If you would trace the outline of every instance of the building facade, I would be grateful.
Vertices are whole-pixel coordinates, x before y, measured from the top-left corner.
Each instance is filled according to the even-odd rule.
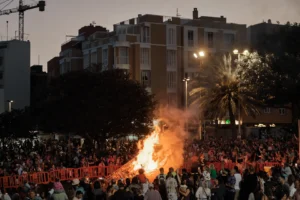
[[[0,42],[0,113],[7,111],[10,103],[12,109],[22,109],[27,106],[30,106],[30,42],[24,41],[14,40],[9,41]],[[8,101],[14,101],[9,103]]]
[[[217,53],[229,53],[235,48],[245,48],[247,44],[247,30],[246,25],[228,23],[225,17],[198,17],[198,12],[195,7],[192,19],[184,19],[177,17],[168,17],[157,15],[139,15],[135,18],[115,24],[113,32],[105,37],[101,33],[97,32],[91,35],[88,40],[82,42],[83,60],[83,67],[87,68],[92,65],[101,66],[101,70],[116,68],[124,69],[130,74],[132,78],[139,81],[146,87],[148,91],[154,94],[161,104],[166,104],[178,107],[183,106],[184,102],[183,96],[184,90],[184,85],[182,81],[185,76],[194,77],[199,71],[201,66],[199,61],[192,55],[200,50],[204,51],[209,57]],[[205,63],[205,59],[200,63]]]
[[[177,17],[170,17],[149,14],[141,15],[114,25],[113,31],[109,32],[106,28],[100,27],[96,28],[92,25],[84,28],[86,31],[79,31],[78,36],[63,44],[59,57],[54,58],[48,62],[48,73],[50,77],[55,77],[59,74],[63,74],[69,71],[92,68],[94,70],[99,71],[116,68],[122,69],[131,75],[132,78],[140,82],[150,93],[155,94],[156,99],[162,104],[182,108],[185,102],[184,96],[185,90],[183,79],[185,77],[192,79],[197,76],[202,66],[208,63],[207,61],[216,54],[232,53],[234,49],[238,49],[242,51],[249,48],[249,44],[255,41],[254,31],[261,29],[254,26],[249,28],[244,24],[240,24],[228,23],[224,16],[216,17],[199,16],[197,8],[191,12],[192,18],[188,19]],[[262,115],[254,119],[243,115],[242,118],[243,123],[260,123],[259,120],[269,119],[270,113],[264,113],[262,107]],[[205,57],[197,60],[193,54],[203,50]],[[278,114],[278,118],[289,120],[288,111],[287,109],[284,115]],[[273,115],[278,112],[272,108],[273,113],[269,121],[271,123]]]
[[[31,87],[30,92],[31,90],[30,105],[31,107],[35,107],[45,99],[46,92],[47,90],[48,80],[47,73],[45,72],[43,72],[43,66],[41,65],[34,65],[30,67],[31,73],[30,83]]]

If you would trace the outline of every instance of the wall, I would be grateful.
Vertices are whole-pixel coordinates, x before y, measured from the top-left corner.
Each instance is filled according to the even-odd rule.
[[[8,48],[5,51],[5,57],[4,80],[4,101],[13,100],[12,107],[14,109],[22,109],[25,107],[30,105],[30,42],[26,42],[14,40],[9,42]],[[6,102],[6,109],[8,109],[8,105]]]

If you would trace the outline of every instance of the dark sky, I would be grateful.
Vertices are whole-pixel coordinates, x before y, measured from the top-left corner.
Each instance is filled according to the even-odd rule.
[[[284,23],[288,21],[293,22],[300,21],[300,0],[46,0],[46,11],[42,14],[37,9],[25,12],[25,33],[30,34],[26,37],[31,41],[31,64],[38,64],[38,55],[40,55],[40,64],[43,64],[45,70],[47,61],[59,53],[61,43],[66,41],[65,35],[75,35],[80,27],[87,25],[94,21],[98,24],[106,27],[111,30],[113,24],[125,20],[135,17],[139,14],[156,14],[168,16],[175,16],[177,7],[182,18],[191,18],[193,8],[197,7],[199,11],[199,15],[208,16],[225,16],[229,22],[251,25],[270,19],[275,23],[278,21]],[[9,36],[14,37],[16,29],[18,31],[18,13],[7,16],[0,16],[0,40],[6,40],[6,21],[9,21]],[[7,4],[3,1],[14,1],[4,9],[9,8],[17,7],[19,0],[0,0],[0,9]],[[31,4],[39,0],[24,0],[25,4]]]

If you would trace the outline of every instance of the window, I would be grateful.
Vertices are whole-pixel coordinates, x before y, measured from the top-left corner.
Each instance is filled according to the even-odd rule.
[[[91,55],[91,64],[96,64],[97,62],[97,53],[95,52],[94,51]]]
[[[225,35],[224,33],[224,41],[225,47],[230,47],[234,44],[235,36],[234,34],[230,34],[226,33]]]
[[[146,27],[142,27],[141,41],[144,43],[150,43],[150,28],[145,26]]]
[[[170,71],[168,72],[167,73],[167,82],[168,80],[167,86],[168,88],[175,89],[177,84],[177,81],[176,72],[172,72],[174,71],[170,72]]]
[[[168,95],[168,106],[177,106],[177,97],[176,93],[170,93],[166,94]]]
[[[148,65],[150,64],[150,49],[148,48],[141,48],[141,59],[140,57],[141,61],[141,64]]]
[[[118,62],[117,64],[129,64],[128,53],[128,48],[124,47],[120,47],[119,49],[119,53]]]
[[[167,66],[170,67],[175,68],[176,66],[176,62],[177,64],[176,59],[177,59],[176,55],[176,51],[174,50],[167,50]]]
[[[213,32],[209,32],[207,33],[208,43],[208,47],[212,48],[214,45],[214,33]]]
[[[142,70],[141,73],[141,81],[143,86],[146,87],[150,87],[151,85],[151,71],[149,70]]]
[[[285,115],[286,113],[286,109],[284,108],[279,108],[279,114],[281,115]]]
[[[106,49],[105,48],[102,52],[102,63],[104,67],[105,65],[105,68],[108,64],[108,50]]]
[[[84,54],[83,59],[84,64],[84,68],[87,68],[89,65],[89,54]]]
[[[264,113],[271,113],[271,108],[268,107],[264,109]]]
[[[169,28],[168,31],[168,42],[167,40],[168,43],[166,44],[171,45],[175,45],[175,32],[174,28]]]
[[[194,31],[193,30],[189,30],[188,33],[188,45],[189,47],[193,47],[194,45]]]

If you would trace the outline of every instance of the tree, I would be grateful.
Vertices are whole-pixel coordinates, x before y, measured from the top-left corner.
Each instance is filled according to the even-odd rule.
[[[1,137],[6,138],[29,138],[33,136],[33,132],[35,129],[35,124],[33,118],[31,117],[31,113],[29,108],[22,109],[24,110],[15,109],[10,112],[5,112],[0,115],[0,131]]]
[[[267,103],[274,104],[285,104],[292,103],[293,109],[294,121],[300,117],[300,62],[300,24],[292,24],[288,23],[277,30],[269,34],[264,35],[261,40],[260,45],[260,52],[264,54],[270,54],[270,66],[278,75],[277,79],[276,84],[272,92],[275,98]]]
[[[274,88],[276,88],[277,81],[279,77],[278,73],[274,72],[269,64],[271,59],[270,55],[262,56],[257,53],[258,52],[248,53],[249,54],[239,56],[235,61],[237,68],[238,79],[245,85],[247,86],[247,90],[251,92],[256,95],[256,99],[262,102],[269,102],[274,101],[275,96],[273,94]]]
[[[230,119],[231,127],[233,135],[237,135],[236,127],[235,122],[238,106],[238,102],[240,102],[241,109],[245,114],[250,115],[254,117],[261,112],[258,109],[261,104],[261,101],[257,100],[256,95],[255,89],[248,88],[247,82],[242,81],[244,77],[241,71],[238,67],[232,67],[232,61],[231,56],[224,56],[222,62],[214,62],[201,68],[200,76],[196,78],[196,81],[194,82],[195,88],[191,90],[190,94],[192,99],[192,104],[198,105],[201,110],[203,110],[206,116],[212,119],[222,119],[228,114]]]
[[[84,71],[72,72],[64,75],[53,81],[50,85],[48,91],[48,97],[40,110],[42,114],[40,124],[44,131],[53,132],[74,133],[97,140],[104,140],[111,137],[119,137],[131,134],[143,134],[148,133],[150,125],[152,124],[155,103],[152,96],[136,81],[130,79],[128,75],[122,70],[110,70],[99,73],[95,73],[88,71]]]

